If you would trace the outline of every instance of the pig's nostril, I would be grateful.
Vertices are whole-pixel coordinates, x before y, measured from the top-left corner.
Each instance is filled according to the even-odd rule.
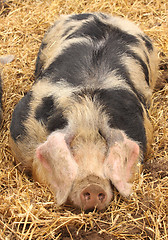
[[[91,184],[84,189],[83,190],[80,195],[81,204],[84,210],[88,210],[95,209],[95,207],[100,210],[104,208],[106,206],[107,196],[106,192],[104,191],[102,187],[96,184]]]
[[[87,193],[84,193],[84,196],[85,200],[90,200],[91,197],[89,192],[85,192]]]
[[[105,194],[103,193],[99,193],[98,195],[98,199],[102,202],[105,198]]]

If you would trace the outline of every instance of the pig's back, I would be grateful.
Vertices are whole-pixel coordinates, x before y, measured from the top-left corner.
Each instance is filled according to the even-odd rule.
[[[134,92],[142,103],[146,105],[150,104],[151,88],[153,88],[156,78],[157,63],[156,58],[156,53],[150,39],[133,23],[118,17],[113,17],[102,14],[81,14],[79,15],[74,15],[64,16],[57,21],[49,30],[46,34],[41,45],[37,59],[35,75],[38,79],[45,77],[50,78],[50,82],[55,83],[63,81],[75,87],[82,87],[80,86],[98,88],[125,88]]]
[[[156,78],[157,62],[156,53],[150,39],[134,24],[121,18],[108,16],[103,14],[78,14],[80,15],[63,16],[53,25],[45,35],[38,54],[35,73],[36,81],[31,90],[16,106],[13,114],[10,128],[13,144],[17,146],[18,150],[23,156],[19,158],[24,159],[27,152],[29,153],[27,162],[32,161],[35,149],[41,142],[45,141],[48,135],[57,130],[68,130],[74,134],[81,132],[92,132],[94,136],[94,131],[105,132],[103,135],[107,140],[110,129],[118,129],[124,131],[129,138],[139,143],[144,153],[149,140],[150,128],[146,110],[150,104],[150,99]]]

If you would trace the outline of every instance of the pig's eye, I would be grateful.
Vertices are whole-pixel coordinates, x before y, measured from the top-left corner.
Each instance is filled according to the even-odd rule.
[[[104,138],[102,131],[101,132],[100,128],[98,132],[101,137]]]
[[[125,164],[126,164],[128,160],[127,161],[127,157],[125,157]]]

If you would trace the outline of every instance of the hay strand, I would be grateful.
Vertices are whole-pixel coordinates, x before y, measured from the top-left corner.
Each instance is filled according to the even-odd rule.
[[[88,1],[82,0],[53,0],[49,1],[35,0],[13,0],[9,1],[0,1],[0,55],[15,55],[14,61],[3,66],[0,66],[2,70],[3,86],[3,108],[4,116],[1,129],[0,148],[0,239],[22,239],[26,240],[35,239],[94,239],[110,239],[114,240],[119,239],[130,239],[134,240],[147,239],[164,240],[168,239],[168,120],[168,60],[167,56],[168,48],[167,31],[168,33],[167,16],[167,0],[161,0],[152,1],[100,0],[97,1],[93,0]],[[131,199],[123,199],[116,191],[114,199],[108,208],[104,211],[99,213],[95,211],[88,214],[75,209],[69,206],[57,207],[51,193],[45,186],[41,186],[19,172],[13,164],[13,159],[8,142],[10,121],[13,110],[16,104],[32,86],[34,79],[35,62],[38,50],[42,39],[45,32],[50,25],[60,14],[66,14],[86,12],[95,12],[100,11],[125,17],[137,23],[154,41],[159,51],[159,55],[161,59],[158,84],[154,94],[150,113],[154,128],[154,140],[151,152],[144,165],[144,171],[138,182],[134,184],[135,191]]]

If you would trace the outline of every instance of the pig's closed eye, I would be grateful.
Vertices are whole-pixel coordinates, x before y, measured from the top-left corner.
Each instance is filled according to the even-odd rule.
[[[102,131],[101,132],[100,128],[98,132],[101,137],[104,138]]]

